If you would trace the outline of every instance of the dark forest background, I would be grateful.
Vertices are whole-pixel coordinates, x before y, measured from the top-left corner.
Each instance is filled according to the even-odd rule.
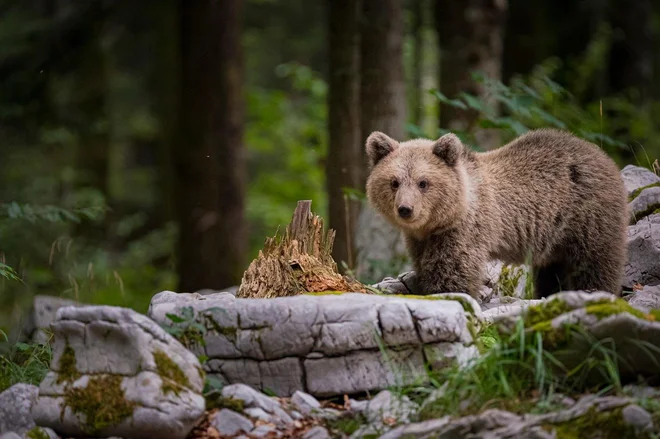
[[[621,166],[630,163],[651,167],[660,153],[660,2],[653,0],[220,0],[144,0],[137,2],[110,0],[0,0],[0,329],[12,326],[35,294],[59,295],[84,302],[130,306],[144,312],[151,296],[160,290],[193,291],[205,288],[219,289],[238,284],[249,261],[256,256],[265,238],[287,223],[298,199],[313,199],[313,209],[338,231],[334,258],[347,270],[359,269],[355,238],[358,214],[363,209],[366,168],[362,143],[372,130],[382,130],[401,140],[413,136],[436,137],[451,129],[479,151],[495,147],[533,127],[563,127],[602,146]]]

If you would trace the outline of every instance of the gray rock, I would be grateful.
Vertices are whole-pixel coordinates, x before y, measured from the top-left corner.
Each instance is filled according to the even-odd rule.
[[[657,183],[660,183],[660,177],[648,169],[642,167],[631,165],[626,165],[621,172],[621,176],[629,196],[636,190],[642,187]]]
[[[622,411],[622,415],[625,423],[633,427],[637,431],[647,431],[652,429],[654,425],[652,416],[646,410],[639,406],[634,404],[632,404],[625,407]]]
[[[291,404],[301,413],[306,416],[312,415],[321,411],[321,404],[317,399],[310,395],[306,393],[300,391],[296,391],[291,398]]]
[[[556,432],[552,431],[552,425],[566,423],[584,416],[589,416],[593,411],[600,412],[605,412],[630,405],[630,400],[624,398],[586,396],[569,408],[554,412],[541,415],[528,414],[523,416],[500,410],[487,410],[479,414],[457,418],[445,417],[427,421],[402,425],[382,435],[379,439],[419,438],[452,439],[462,437],[469,437],[473,439],[550,439],[556,437]],[[464,435],[469,431],[469,436]]]
[[[105,306],[61,307],[52,326],[55,336],[51,369],[39,387],[39,396],[31,412],[38,425],[49,427],[64,435],[73,436],[94,435],[128,437],[136,439],[159,437],[163,439],[184,438],[204,411],[205,403],[202,395],[203,377],[201,366],[197,358],[153,321],[129,309]],[[85,397],[95,399],[99,389],[103,389],[103,397],[118,410],[122,410],[123,420],[94,432],[86,419],[71,403]]]
[[[215,415],[211,420],[211,426],[215,428],[223,436],[233,436],[241,432],[248,433],[252,431],[254,427],[253,423],[245,417],[228,409],[223,409],[218,412]]]
[[[207,325],[204,348],[198,346],[196,353],[208,356],[207,372],[225,383],[243,383],[260,390],[269,389],[279,396],[288,396],[300,390],[315,396],[329,396],[379,390],[396,383],[395,373],[400,373],[408,383],[427,376],[425,352],[448,352],[447,361],[452,361],[451,355],[476,354],[476,350],[467,349],[474,343],[468,327],[468,319],[478,323],[479,306],[470,297],[462,295],[476,310],[476,316],[469,315],[457,300],[433,300],[351,293],[339,295],[304,295],[272,299],[238,299],[227,293],[206,295],[163,292],[152,298],[148,316],[163,324],[172,324],[166,313],[180,314],[182,308],[191,307],[200,323]],[[456,345],[454,349],[447,349],[447,343]]]
[[[550,297],[546,303],[558,300],[564,302],[567,311],[555,317],[550,321],[551,327],[559,330],[566,325],[579,325],[590,337],[572,336],[566,346],[554,353],[556,359],[562,362],[569,369],[576,366],[584,361],[584,352],[591,348],[595,340],[610,340],[616,345],[619,362],[619,370],[622,377],[639,376],[653,377],[657,375],[657,365],[660,361],[660,323],[650,318],[645,318],[626,312],[619,307],[613,306],[609,312],[592,313],[587,308],[590,303],[597,302],[622,300],[608,293],[565,292],[556,294]],[[511,321],[506,323],[505,327],[513,328],[515,322]],[[633,333],[635,338],[630,338]]]
[[[67,306],[83,306],[73,300],[59,297],[43,295],[38,295],[34,297],[32,307],[26,319],[23,323],[21,338],[36,343],[47,343],[50,337],[50,325],[55,321],[57,312],[61,308]]]
[[[264,421],[269,423],[274,421],[274,417],[262,409],[258,407],[252,407],[244,409],[244,413],[250,417],[254,419]]]
[[[645,189],[634,199],[629,204],[632,223],[637,221],[660,207],[660,186],[654,186]]]
[[[378,428],[381,428],[387,425],[408,423],[412,414],[416,412],[419,407],[407,397],[392,394],[390,391],[385,390],[378,393],[373,399],[369,401],[365,410],[364,414],[368,422]]]
[[[319,426],[316,426],[307,431],[302,437],[304,439],[330,439],[330,435],[327,429],[323,427]]]
[[[38,387],[27,384],[16,384],[0,393],[0,434],[8,432],[14,432],[20,435],[24,434],[36,426],[31,414],[31,409],[38,395]]]
[[[245,408],[245,412],[249,414],[248,410],[253,409],[259,409],[271,417],[268,421],[272,422],[280,426],[290,426],[294,421],[284,409],[280,405],[278,401],[261,393],[246,385],[242,384],[234,384],[226,386],[222,389],[222,396],[226,398],[233,398],[243,401]],[[252,410],[251,413],[260,414],[257,410]]]
[[[255,428],[250,432],[250,436],[253,437],[260,438],[265,437],[269,435],[277,437],[281,437],[281,433],[274,427],[269,425],[260,425]]]
[[[625,267],[624,278],[624,286],[628,288],[632,288],[634,284],[649,285],[660,285],[660,264],[657,263],[660,258],[660,214],[653,214],[642,219],[634,225],[628,227],[628,261]]]
[[[651,286],[647,285],[641,290],[637,291],[630,295],[627,299],[630,305],[645,310],[660,309],[660,286]]]
[[[365,204],[359,214],[356,228],[355,241],[357,252],[357,277],[361,279],[371,279],[375,280],[384,278],[392,268],[393,261],[409,261],[402,233],[389,223],[371,207]],[[407,262],[402,264],[396,272],[411,270],[411,263]]]
[[[7,433],[0,434],[0,439],[23,439],[22,436],[14,432],[5,432]]]

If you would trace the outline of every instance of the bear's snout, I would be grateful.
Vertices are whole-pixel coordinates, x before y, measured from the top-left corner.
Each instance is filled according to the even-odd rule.
[[[398,207],[398,213],[401,218],[405,219],[409,219],[412,215],[413,209],[408,206],[402,205]]]

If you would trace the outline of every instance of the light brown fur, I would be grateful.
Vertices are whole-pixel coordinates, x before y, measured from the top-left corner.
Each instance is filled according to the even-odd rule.
[[[436,141],[420,139],[399,143],[381,133],[372,133],[367,142],[367,151],[372,167],[367,183],[367,195],[370,202],[383,216],[403,231],[417,273],[418,293],[467,292],[476,298],[482,282],[485,264],[493,258],[509,263],[532,263],[537,297],[545,297],[561,290],[600,290],[619,294],[626,253],[627,196],[617,165],[597,146],[563,131],[544,129],[529,132],[501,148],[485,153],[470,152],[454,134],[447,134]],[[401,206],[412,208],[411,218],[400,217],[398,210]],[[422,180],[427,183],[425,188],[419,187]]]

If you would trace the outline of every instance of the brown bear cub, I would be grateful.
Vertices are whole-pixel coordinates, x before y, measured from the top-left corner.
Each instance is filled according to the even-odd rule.
[[[380,132],[371,133],[365,146],[372,167],[367,182],[367,196],[373,207],[403,232],[416,271],[419,294],[432,294],[446,292],[466,292],[476,298],[483,282],[485,264],[492,259],[518,264],[531,261],[536,297],[546,297],[561,290],[607,291],[619,295],[626,252],[627,196],[617,165],[597,146],[563,131],[544,129],[528,132],[501,148],[484,153],[470,152],[454,134],[447,134],[436,140],[417,139],[400,143]]]

